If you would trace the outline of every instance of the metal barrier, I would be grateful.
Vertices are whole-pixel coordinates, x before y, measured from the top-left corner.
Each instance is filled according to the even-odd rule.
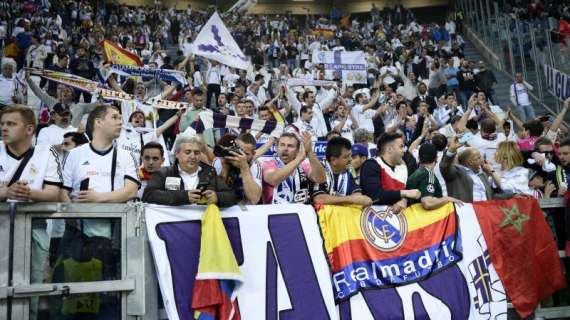
[[[455,9],[465,13],[464,27],[466,36],[498,70],[502,71],[514,81],[515,74],[520,72],[525,80],[533,89],[529,94],[545,109],[554,114],[560,113],[561,101],[546,90],[548,88],[543,68],[545,64],[562,71],[569,72],[567,61],[570,61],[570,47],[563,42],[553,43],[551,33],[554,23],[548,19],[539,19],[532,21],[523,21],[506,14],[502,13],[498,3],[487,0],[457,0]]]
[[[167,319],[164,310],[159,310],[157,282],[144,222],[144,207],[143,203],[123,204],[77,204],[43,203],[33,204],[21,203],[13,204],[0,204],[0,278],[0,319],[20,320],[35,319],[63,319],[76,309],[83,310],[98,307],[99,312],[106,312],[105,308],[111,307],[115,312],[95,318],[104,320],[121,319],[131,320],[140,319]],[[71,248],[78,242],[85,241],[80,237],[71,235],[73,230],[88,233],[87,222],[108,222],[109,230],[108,238],[111,245],[111,251],[117,251],[117,274],[90,281],[88,272],[84,271],[76,281],[61,281],[54,275],[59,261],[67,255],[74,256],[61,247]],[[59,252],[56,263],[50,257],[38,259],[37,252],[42,250],[42,240],[49,239],[53,240],[57,238],[54,223],[66,219],[64,230],[59,231],[60,239]],[[550,319],[564,317],[570,315],[570,307],[560,307],[546,308],[539,307],[535,313],[535,319]],[[541,208],[548,210],[564,207],[563,198],[541,200]],[[52,275],[38,280],[36,267],[46,262],[46,268],[38,270]],[[88,263],[94,259],[88,261],[69,259],[81,274],[78,263]],[[105,238],[90,235],[91,238]],[[43,250],[50,251],[51,246]],[[99,303],[93,303],[99,297]],[[13,234],[13,242],[9,239]],[[11,206],[17,210],[11,211]],[[563,250],[560,257],[564,257]]]
[[[0,319],[24,320],[29,319],[64,319],[75,313],[94,311],[100,315],[95,319],[158,319],[156,277],[147,238],[144,229],[144,204],[67,204],[47,203],[29,204],[17,203],[14,212],[10,211],[10,204],[0,204],[0,282]],[[97,236],[86,237],[73,231],[87,231],[86,226],[94,222],[109,227],[111,238]],[[94,259],[97,251],[97,242],[109,244],[107,255],[116,251],[117,255],[111,258],[117,267],[114,273],[104,270],[114,266],[105,265],[108,259]],[[50,236],[59,233],[59,252],[53,256],[49,254],[57,237]],[[13,241],[9,240],[11,225],[13,226]],[[101,275],[94,275],[93,269],[100,270]],[[60,226],[64,218],[66,222],[62,231]],[[81,269],[81,264],[88,264],[88,268]],[[82,258],[63,258],[78,256]],[[12,242],[14,247],[7,246]]]

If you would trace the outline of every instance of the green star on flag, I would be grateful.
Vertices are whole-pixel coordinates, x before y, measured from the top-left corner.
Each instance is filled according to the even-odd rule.
[[[529,215],[526,215],[520,212],[517,205],[513,204],[512,208],[501,207],[500,210],[504,213],[504,218],[499,227],[503,228],[512,225],[521,236],[523,232],[523,223],[528,222],[530,219]]]

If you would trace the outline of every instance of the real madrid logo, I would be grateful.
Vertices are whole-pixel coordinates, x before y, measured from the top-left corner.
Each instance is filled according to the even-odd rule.
[[[371,207],[363,209],[361,216],[361,226],[365,239],[373,246],[380,251],[387,252],[393,251],[399,248],[403,243],[407,233],[407,222],[403,214],[393,214],[389,208],[385,211],[376,211]]]

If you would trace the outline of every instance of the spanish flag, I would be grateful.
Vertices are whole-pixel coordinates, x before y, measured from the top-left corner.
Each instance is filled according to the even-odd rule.
[[[324,205],[319,208],[318,217],[324,243],[332,273],[333,287],[336,301],[342,301],[364,289],[388,287],[419,281],[456,263],[462,258],[461,241],[455,209],[451,202],[435,210],[427,211],[419,204],[409,207],[398,215],[371,207],[363,209],[359,206],[344,206]]]
[[[227,319],[234,320],[239,320],[240,316],[236,299],[236,290],[243,280],[227,234],[221,218],[219,208],[215,205],[209,204],[202,218],[200,252],[198,269],[192,295],[191,307],[194,311],[194,319],[201,320]]]
[[[115,43],[111,41],[107,40],[103,40],[103,51],[105,60],[113,64],[125,65],[138,66],[142,66],[144,65],[138,56],[120,47]]]

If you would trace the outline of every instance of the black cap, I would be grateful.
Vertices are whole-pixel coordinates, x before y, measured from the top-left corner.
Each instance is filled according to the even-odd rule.
[[[437,158],[437,150],[436,146],[430,143],[428,143],[420,146],[419,151],[419,157],[420,163],[424,164],[429,163],[435,162]]]
[[[53,106],[52,111],[56,113],[70,112],[70,109],[68,105],[61,103],[57,103]]]

